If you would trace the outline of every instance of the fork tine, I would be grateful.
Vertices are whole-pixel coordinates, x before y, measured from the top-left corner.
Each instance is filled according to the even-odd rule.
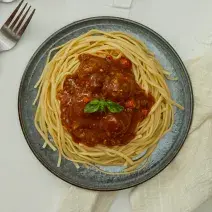
[[[22,4],[24,0],[22,0],[19,4],[11,15],[7,20],[4,25],[9,26],[9,25],[15,16]]]
[[[15,19],[10,27],[12,30],[14,28],[20,18],[24,11],[27,5],[27,2],[23,8],[22,8],[21,12],[17,15],[16,19]]]
[[[23,36],[22,35],[26,29],[32,18],[35,12],[35,9],[34,9],[24,24],[18,33],[19,36]]]
[[[17,25],[14,30],[15,33],[17,33],[20,28],[21,25],[25,19],[31,7],[32,6],[30,6],[25,13]]]

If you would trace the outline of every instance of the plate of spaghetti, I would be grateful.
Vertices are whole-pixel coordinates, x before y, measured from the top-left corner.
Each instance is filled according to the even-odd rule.
[[[192,119],[193,107],[193,97],[191,83],[185,67],[174,49],[158,34],[144,25],[125,19],[113,17],[96,17],[75,22],[61,29],[48,38],[38,49],[32,57],[23,75],[19,92],[18,104],[20,123],[27,142],[32,151],[41,163],[54,174],[67,182],[83,188],[97,190],[117,190],[131,187],[150,179],[164,169],[174,158],[182,146],[187,136]]]

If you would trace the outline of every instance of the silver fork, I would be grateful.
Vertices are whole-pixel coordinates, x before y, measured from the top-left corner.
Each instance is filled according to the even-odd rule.
[[[30,10],[31,6],[30,5],[29,7],[27,2],[21,9],[22,3],[23,5],[24,0],[22,0],[16,8],[11,15],[7,20],[0,30],[0,52],[9,50],[13,48],[18,42],[26,29],[34,14],[35,10],[35,8],[31,13],[27,18],[27,15]]]

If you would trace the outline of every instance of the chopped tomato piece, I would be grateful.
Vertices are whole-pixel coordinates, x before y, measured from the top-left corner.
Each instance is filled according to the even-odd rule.
[[[132,64],[131,61],[126,58],[122,57],[121,59],[120,57],[120,63],[122,67],[127,69],[131,68]]]
[[[91,98],[87,97],[83,97],[83,102],[86,103],[90,102],[91,100]]]
[[[108,62],[112,62],[113,58],[111,55],[107,55],[106,58],[106,59]]]
[[[130,100],[128,100],[125,104],[126,107],[129,108],[135,108],[136,105],[134,100],[132,99]]]
[[[148,114],[148,110],[146,109],[142,109],[142,114],[145,116],[149,115]]]

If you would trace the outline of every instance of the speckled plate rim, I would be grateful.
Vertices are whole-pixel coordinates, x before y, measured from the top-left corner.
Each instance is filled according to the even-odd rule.
[[[59,178],[70,184],[74,185],[78,187],[90,190],[103,191],[112,191],[121,190],[133,187],[143,183],[149,180],[154,177],[166,168],[173,160],[179,152],[185,142],[189,132],[193,117],[194,102],[193,91],[191,81],[189,75],[185,66],[178,54],[172,46],[159,34],[153,30],[146,26],[138,22],[129,19],[112,16],[98,16],[96,17],[92,17],[79,20],[71,23],[61,28],[47,38],[38,48],[32,56],[29,61],[22,76],[19,88],[18,97],[18,111],[19,119],[22,131],[24,135],[26,141],[31,150],[35,156],[41,163],[41,164],[53,174]],[[158,170],[155,170],[151,177],[149,176],[144,180],[140,182],[136,182],[129,186],[122,185],[124,186],[114,189],[108,189],[92,188],[89,186],[80,185],[74,182],[70,183],[66,177],[62,176],[51,168],[42,157],[39,157],[30,142],[30,140],[27,135],[27,131],[25,130],[23,121],[21,115],[21,89],[23,86],[25,77],[27,73],[29,67],[31,63],[34,59],[39,51],[46,45],[46,43],[56,36],[59,33],[71,27],[84,22],[96,20],[109,20],[119,20],[131,24],[136,25],[139,27],[143,28],[153,34],[159,39],[167,45],[174,55],[180,64],[182,68],[189,83],[190,97],[190,103],[191,101],[190,110],[190,118],[188,121],[186,132],[182,138],[181,142],[178,146],[178,148],[173,151],[170,157],[162,164]]]

